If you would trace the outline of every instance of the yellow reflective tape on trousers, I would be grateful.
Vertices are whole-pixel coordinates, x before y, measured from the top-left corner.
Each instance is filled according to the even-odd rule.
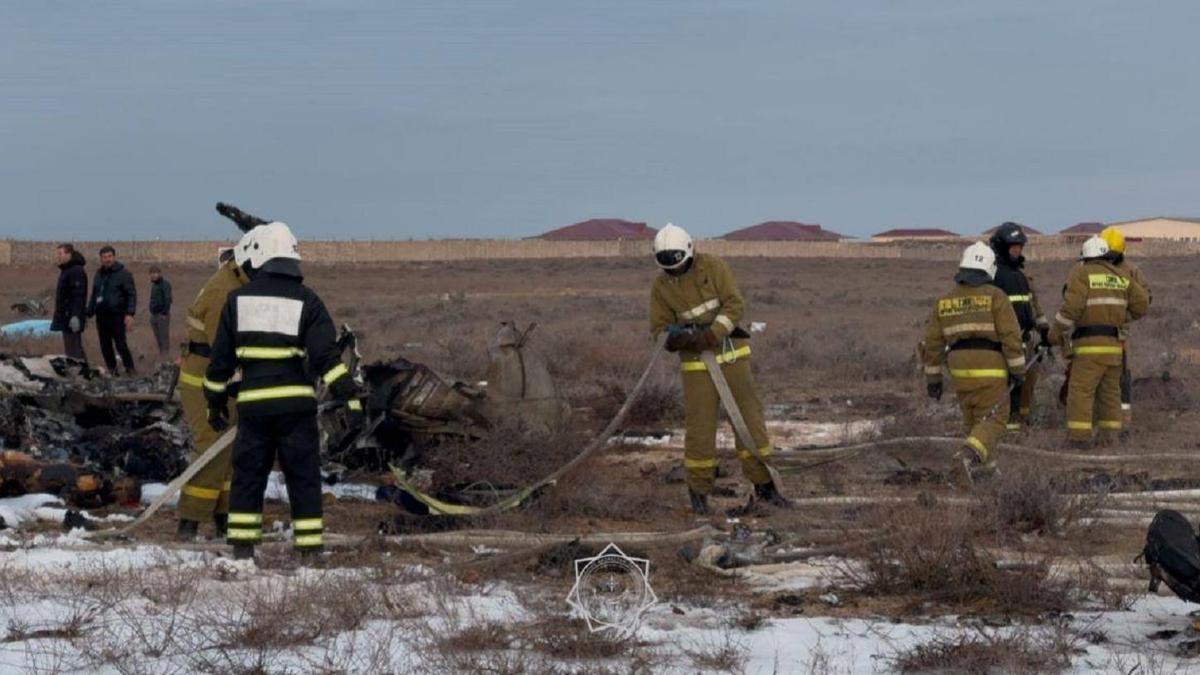
[[[297,398],[306,397],[315,398],[315,391],[312,386],[292,385],[249,390],[243,390],[239,392],[237,402],[241,403],[284,398]]]
[[[330,385],[339,378],[347,374],[348,374],[348,369],[344,363],[338,363],[323,375],[322,379],[326,385]]]
[[[1007,370],[1003,369],[951,369],[950,373],[953,377],[968,378],[1007,378],[1009,374]]]
[[[1098,426],[1102,429],[1113,430],[1120,430],[1122,427],[1122,421],[1112,421],[1102,420],[1098,422]]]
[[[257,513],[230,513],[228,516],[228,523],[232,525],[259,525],[262,521],[262,515]]]
[[[306,354],[305,350],[295,347],[258,347],[246,346],[236,348],[236,354],[238,358],[248,359],[269,360],[273,360],[293,358],[303,358]]]
[[[354,399],[347,402],[347,408],[353,411],[362,411],[362,402],[358,399]]]
[[[261,530],[257,528],[251,529],[228,528],[226,535],[227,539],[234,540],[259,540],[261,537]]]
[[[204,387],[204,378],[202,377],[183,372],[180,372],[179,377],[179,383],[183,385],[199,388]]]
[[[321,518],[295,519],[292,524],[294,530],[306,530],[323,529],[323,523]]]
[[[702,469],[715,468],[718,463],[716,459],[692,459],[684,458],[683,463],[685,469]]]
[[[1073,354],[1122,354],[1123,348],[1118,345],[1112,345],[1110,346],[1077,346],[1073,348]]]
[[[204,388],[217,393],[224,393],[226,390],[226,385],[223,383],[215,382],[205,378],[203,381]]]
[[[716,359],[719,364],[723,365],[741,358],[750,356],[751,350],[749,344],[742,347],[717,355]],[[685,361],[681,363],[681,367],[684,372],[705,371],[707,366],[701,361]]]
[[[966,443],[972,448],[978,452],[982,460],[986,462],[990,451],[988,449],[977,437],[971,436],[966,439]]]
[[[1068,421],[1067,424],[1068,429],[1073,430],[1091,430],[1093,425],[1089,422],[1084,422]]]
[[[740,459],[756,459],[755,454],[747,450],[739,450],[736,456]],[[758,450],[758,454],[765,458],[772,456],[773,449],[770,445],[759,449]]]
[[[322,534],[308,534],[306,535],[299,535],[294,537],[294,545],[298,547],[314,547],[322,545]]]
[[[1017,303],[1019,302],[1028,303],[1032,301],[1032,295],[1028,294],[1019,294],[1015,295],[1009,295],[1008,297],[1011,303]]]
[[[181,491],[184,495],[203,500],[215,500],[219,498],[221,492],[219,489],[207,488],[190,485],[185,485]]]

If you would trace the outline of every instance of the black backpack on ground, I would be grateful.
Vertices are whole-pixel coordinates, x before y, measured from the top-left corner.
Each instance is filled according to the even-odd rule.
[[[1157,513],[1149,527],[1142,555],[1149,567],[1151,579],[1150,592],[1156,592],[1160,582],[1164,581],[1179,598],[1192,602],[1200,603],[1200,542],[1193,527],[1186,517],[1174,510],[1164,510]]]

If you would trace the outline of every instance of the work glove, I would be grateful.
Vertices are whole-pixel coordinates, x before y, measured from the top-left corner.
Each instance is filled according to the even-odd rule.
[[[695,343],[697,351],[709,351],[716,350],[720,345],[721,340],[716,335],[712,329],[707,329],[695,334]]]
[[[927,393],[929,397],[935,400],[940,401],[943,395],[944,391],[943,383],[940,381],[932,382],[927,383]]]
[[[82,328],[82,323],[80,317],[76,316],[71,316],[68,323],[68,328],[71,333],[77,333],[81,332]]]
[[[347,408],[346,415],[347,430],[354,434],[360,433],[365,427],[366,423],[365,416],[360,406],[358,409],[352,408]]]
[[[217,407],[211,407],[211,401],[208,410],[207,419],[208,423],[213,430],[219,433],[224,432],[229,426],[228,411],[225,406]]]
[[[695,348],[696,336],[694,332],[686,331],[681,331],[670,334],[665,345],[667,350],[671,352],[677,352],[682,350]]]

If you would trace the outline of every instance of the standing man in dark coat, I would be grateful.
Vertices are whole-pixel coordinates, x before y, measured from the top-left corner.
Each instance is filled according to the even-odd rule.
[[[156,265],[149,268],[151,287],[149,303],[150,321],[157,344],[160,358],[165,359],[169,356],[170,348],[170,311],[172,304],[172,286],[162,275],[161,268]]]
[[[115,249],[108,244],[100,249],[101,268],[95,277],[87,315],[95,317],[101,350],[108,372],[114,375],[118,372],[114,348],[123,361],[127,375],[135,374],[134,361],[127,344],[126,332],[132,327],[136,306],[136,288],[132,275],[115,257]]]
[[[87,361],[87,357],[82,344],[82,333],[84,329],[87,300],[88,281],[85,269],[86,259],[69,243],[62,243],[56,249],[57,263],[60,273],[56,289],[54,314],[50,330],[58,331],[62,334],[65,354],[69,357]]]

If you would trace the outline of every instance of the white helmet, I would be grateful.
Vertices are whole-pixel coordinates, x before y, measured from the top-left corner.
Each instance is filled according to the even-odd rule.
[[[276,221],[255,227],[245,234],[239,242],[235,250],[235,259],[240,267],[248,260],[252,269],[258,269],[269,260],[277,258],[300,260],[297,241],[290,229],[285,223]]]
[[[958,268],[984,271],[990,278],[994,278],[997,267],[995,260],[995,253],[991,247],[982,242],[977,242],[965,248],[960,264]]]
[[[1092,236],[1083,243],[1081,250],[1080,259],[1085,260],[1100,258],[1110,252],[1108,243],[1101,236]]]
[[[654,241],[654,252],[656,261],[660,268],[667,270],[674,270],[683,267],[694,255],[692,238],[684,229],[669,223],[656,233]]]

